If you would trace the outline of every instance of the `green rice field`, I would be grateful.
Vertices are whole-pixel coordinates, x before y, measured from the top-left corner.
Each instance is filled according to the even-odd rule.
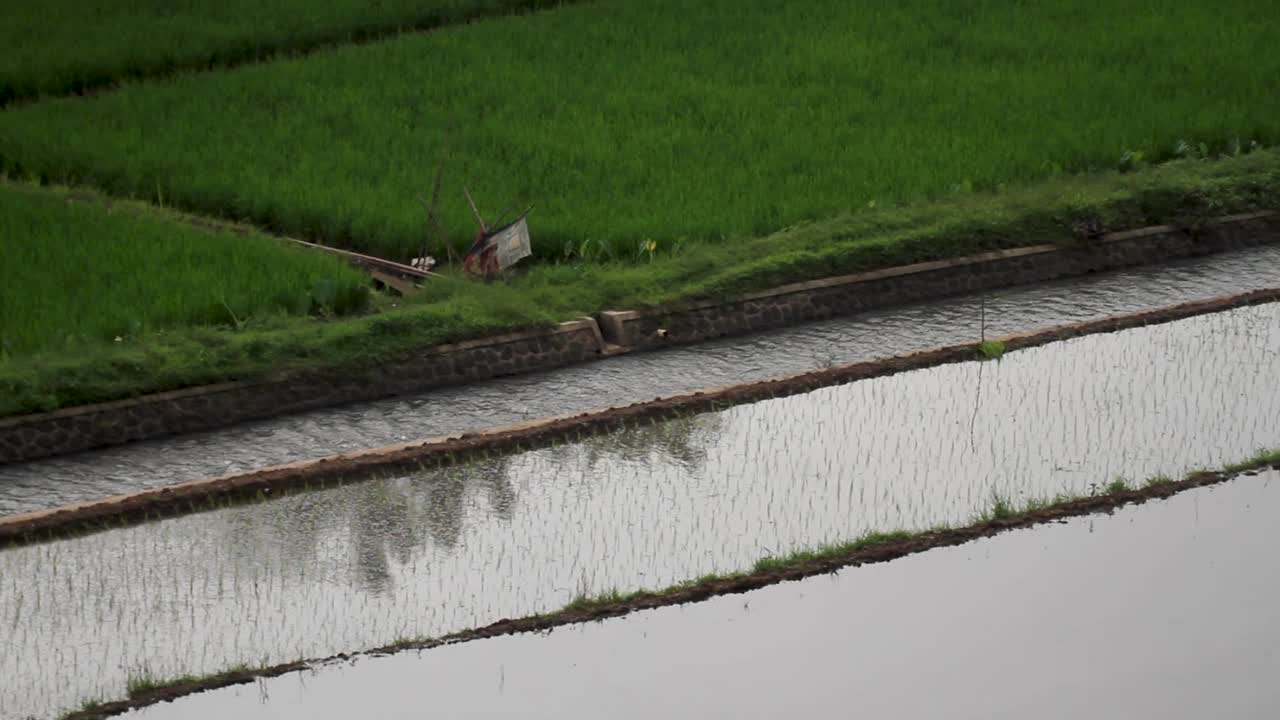
[[[180,223],[157,212],[127,204],[110,208],[94,200],[62,193],[0,184],[0,360],[48,349],[74,354],[100,342],[132,344],[144,334],[190,325],[236,325],[264,315],[318,312],[341,313],[359,309],[366,301],[365,277],[336,258],[291,248],[267,237],[205,230]]]
[[[126,78],[260,59],[277,52],[306,49],[321,44],[354,40],[407,28],[429,27],[483,15],[550,5],[549,0],[381,0],[373,4],[354,0],[225,0],[45,0],[41,2],[9,2],[0,7],[0,47],[4,47],[4,60],[0,64],[0,104],[41,95],[82,91],[110,84]]]
[[[544,259],[574,255],[634,260],[652,238],[659,254],[683,243],[767,234],[800,221],[1044,179],[1058,173],[1115,168],[1129,151],[1153,161],[1191,152],[1214,154],[1280,139],[1279,24],[1263,20],[1275,12],[1273,0],[1158,2],[1151,0],[1063,0],[1051,4],[994,0],[907,0],[889,5],[837,1],[601,0],[537,14],[507,17],[216,73],[182,75],[86,99],[63,99],[13,109],[0,115],[0,161],[9,172],[154,199],[396,259],[410,258],[423,236],[423,207],[437,161],[447,155],[443,218],[450,242],[462,247],[475,231],[461,188],[468,185],[486,214],[529,203],[535,252]]]

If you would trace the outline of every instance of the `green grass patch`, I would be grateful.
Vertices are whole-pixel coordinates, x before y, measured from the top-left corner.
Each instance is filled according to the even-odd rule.
[[[28,413],[216,382],[283,376],[322,368],[356,374],[424,347],[522,328],[538,327],[603,309],[649,306],[683,300],[716,298],[784,283],[1043,242],[1068,245],[1085,242],[1074,229],[1082,223],[1122,229],[1169,221],[1194,226],[1210,216],[1274,207],[1280,197],[1280,153],[1265,150],[1221,161],[1178,161],[1130,175],[1116,172],[1061,178],[995,195],[964,195],[929,204],[883,208],[798,226],[768,236],[736,242],[697,244],[642,264],[566,262],[537,264],[509,283],[481,284],[450,276],[431,281],[417,298],[376,306],[374,312],[340,320],[321,321],[272,315],[254,316],[240,328],[183,328],[141,336],[130,342],[55,348],[0,360],[0,415]]]
[[[851,541],[823,545],[815,548],[799,550],[783,556],[761,558],[754,563],[751,570],[752,573],[764,573],[784,570],[803,564],[846,556],[851,553],[873,546],[908,539],[920,533],[901,530],[895,531],[871,531]]]
[[[1105,487],[1105,493],[1114,495],[1121,494],[1128,492],[1132,489],[1126,479],[1121,477],[1117,477]]]
[[[4,359],[31,355],[46,351],[76,355],[85,347],[110,342],[130,343],[159,331],[196,325],[239,326],[256,317],[314,313],[345,314],[366,306],[368,279],[336,258],[293,247],[261,235],[211,231],[184,224],[139,204],[117,203],[109,208],[91,197],[0,183],[0,368]]]
[[[41,95],[83,91],[131,78],[261,59],[282,51],[302,50],[325,44],[357,40],[409,28],[432,27],[476,17],[560,4],[558,0],[381,0],[375,4],[356,0],[116,0],[45,0],[41,2],[8,2],[0,6],[0,47],[5,47],[5,62],[0,65],[0,104]]]
[[[1257,469],[1266,466],[1280,464],[1280,448],[1272,449],[1260,449],[1251,457],[1241,462],[1229,465],[1224,468],[1227,472],[1238,472]]]
[[[129,674],[126,681],[127,696],[132,699],[160,688],[177,685],[197,682],[204,678],[194,675],[188,675],[172,678],[158,678],[151,675],[147,672]]]
[[[586,593],[578,593],[562,610],[573,611],[581,611],[590,610],[600,606],[613,604],[627,601],[642,593],[638,592],[625,593],[615,588],[598,595],[590,595]]]
[[[1006,350],[1005,342],[997,341],[984,341],[979,344],[979,351],[986,359],[998,359],[1003,356]]]
[[[0,114],[0,162],[11,171],[141,198],[163,197],[187,208],[257,222],[261,227],[405,260],[422,239],[423,207],[437,160],[446,158],[443,225],[456,248],[471,239],[475,225],[461,191],[466,182],[487,215],[529,202],[535,251],[543,259],[582,255],[605,260],[647,259],[651,239],[659,256],[695,242],[761,236],[801,223],[893,204],[984,192],[1090,169],[1131,169],[1179,155],[1218,155],[1280,140],[1279,23],[1261,21],[1275,12],[1273,0],[1190,0],[1160,7],[1147,0],[1116,0],[1102,9],[1095,0],[1019,3],[996,0],[908,0],[892,4],[718,0],[616,0],[569,5],[547,13],[506,17],[266,64],[134,85],[89,99],[59,99]]]

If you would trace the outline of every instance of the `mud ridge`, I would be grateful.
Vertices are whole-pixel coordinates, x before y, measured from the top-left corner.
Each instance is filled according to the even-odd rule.
[[[434,438],[266,468],[246,473],[200,480],[115,497],[0,518],[0,543],[11,545],[58,540],[60,534],[106,530],[174,515],[216,509],[221,503],[273,497],[290,490],[318,488],[379,477],[398,472],[457,464],[499,452],[520,452],[614,430],[643,421],[652,423],[678,416],[720,410],[736,405],[808,392],[823,387],[949,364],[984,359],[979,342],[974,341],[746,384],[703,390],[629,405],[527,422],[480,432]],[[993,339],[1012,351],[1093,334],[1107,333],[1280,300],[1280,288],[1270,288],[1059,326]]]

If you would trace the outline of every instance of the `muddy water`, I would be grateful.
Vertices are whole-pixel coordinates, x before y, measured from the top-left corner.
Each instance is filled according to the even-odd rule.
[[[1280,442],[1280,308],[1278,303],[1015,352],[998,362],[957,364],[835,387],[465,466],[302,495],[0,553],[0,631],[9,651],[0,655],[0,709],[46,714],[89,697],[119,697],[130,673],[169,677],[378,646],[403,638],[441,633],[558,607],[580,593],[662,586],[708,572],[740,569],[762,556],[856,536],[870,529],[917,528],[964,520],[988,506],[994,492],[1016,499],[1087,491],[1090,484],[1224,464]]]
[[[1143,506],[1002,535],[991,539],[683,607],[663,609],[540,635],[514,636],[357,662],[199,695],[125,716],[149,720],[235,718],[319,720],[358,717],[544,718],[835,717],[1072,719],[1083,718],[1272,718],[1280,716],[1280,575],[1275,569],[1274,549],[1280,542],[1280,474],[1275,471]]]
[[[663,352],[623,356],[587,365],[386,401],[267,420],[227,429],[19,465],[0,466],[0,514],[11,514],[199,478],[411,439],[638,401],[704,387],[756,380],[817,367],[975,339],[980,332],[977,298],[960,298]],[[986,319],[990,333],[1003,334],[1280,284],[1280,247],[1265,247],[1236,253],[999,292],[987,297]]]

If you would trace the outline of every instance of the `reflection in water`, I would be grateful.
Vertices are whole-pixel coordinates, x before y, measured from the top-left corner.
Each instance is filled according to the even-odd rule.
[[[671,465],[695,474],[707,459],[725,425],[725,417],[720,414],[708,414],[680,416],[664,421],[645,419],[640,425],[617,430],[604,435],[587,436],[574,443],[558,445],[543,452],[552,463],[576,463],[588,475],[593,475],[598,470],[620,462],[648,467]]]
[[[1280,303],[1014,352],[998,362],[957,364],[828,388],[442,470],[426,471],[0,553],[0,642],[13,650],[0,656],[0,717],[53,713],[91,696],[119,697],[130,672],[169,677],[381,646],[400,638],[437,634],[558,607],[578,594],[667,585],[709,572],[741,569],[760,557],[883,529],[964,522],[999,493],[1014,499],[1087,491],[1090,484],[1235,462],[1260,446],[1280,444]]]
[[[666,608],[542,634],[526,634],[323,667],[300,688],[294,674],[264,681],[261,689],[241,686],[193,696],[125,716],[142,720],[252,718],[276,720],[344,720],[357,715],[409,719],[424,696],[441,716],[479,718],[631,719],[682,717],[785,718],[879,717],[1070,720],[1085,718],[1275,718],[1280,699],[1275,648],[1280,642],[1280,576],[1270,571],[1280,534],[1280,471],[1101,515],[1076,519],[930,552],[677,608]]]

